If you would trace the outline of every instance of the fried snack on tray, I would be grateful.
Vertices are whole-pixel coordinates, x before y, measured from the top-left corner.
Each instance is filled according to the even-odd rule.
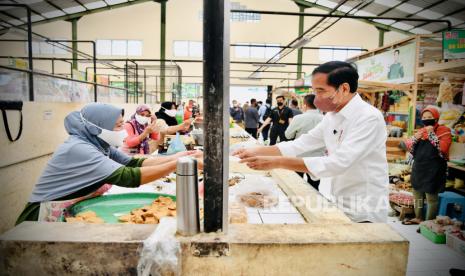
[[[104,220],[98,217],[96,213],[92,211],[85,211],[87,212],[82,212],[78,214],[74,217],[68,217],[66,218],[66,222],[71,223],[76,223],[80,222],[89,223],[104,223]]]
[[[158,224],[160,219],[167,216],[176,216],[176,203],[170,198],[161,196],[154,200],[151,205],[141,207],[133,210],[128,214],[120,216],[118,219],[121,223],[144,224]]]
[[[274,196],[266,195],[264,193],[258,192],[249,192],[249,193],[238,196],[239,200],[247,206],[249,207],[258,208],[266,208],[275,206],[278,202],[278,198]]]

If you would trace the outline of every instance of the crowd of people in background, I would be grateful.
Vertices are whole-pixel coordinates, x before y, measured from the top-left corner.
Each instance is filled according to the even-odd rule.
[[[128,154],[133,155],[139,154],[146,155],[153,153],[164,140],[165,135],[172,135],[178,132],[183,133],[189,131],[192,123],[200,114],[200,108],[193,100],[189,100],[187,104],[183,103],[179,106],[174,102],[163,102],[157,112],[152,113],[150,106],[143,104],[138,106],[135,113],[131,117],[124,125],[127,135],[121,148],[122,151]]]

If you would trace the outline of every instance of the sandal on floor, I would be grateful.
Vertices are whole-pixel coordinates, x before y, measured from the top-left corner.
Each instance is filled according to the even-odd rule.
[[[418,225],[421,223],[413,220],[415,219],[410,219],[412,220],[406,220],[402,221],[402,224],[405,225]]]

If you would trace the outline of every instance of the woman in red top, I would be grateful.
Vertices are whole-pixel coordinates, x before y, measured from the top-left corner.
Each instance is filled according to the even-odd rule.
[[[424,127],[418,130],[414,136],[406,143],[413,158],[413,162],[411,178],[411,183],[414,190],[413,193],[415,200],[414,204],[415,210],[415,218],[404,222],[404,224],[419,224],[423,219],[423,209],[425,195],[428,207],[426,216],[426,220],[431,220],[436,217],[438,209],[438,193],[445,188],[448,154],[452,139],[450,128],[438,124],[440,115],[438,109],[433,106],[429,106],[423,110],[421,114]]]
[[[127,131],[128,135],[124,143],[123,150],[129,154],[150,154],[149,140],[158,140],[160,136],[158,132],[155,129],[156,117],[151,114],[150,107],[147,105],[139,105],[136,110],[136,114],[132,115],[130,120],[125,123],[124,127]]]

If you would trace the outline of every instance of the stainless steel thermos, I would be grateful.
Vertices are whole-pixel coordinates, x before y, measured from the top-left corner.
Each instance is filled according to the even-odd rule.
[[[176,190],[177,218],[177,233],[185,236],[194,235],[200,232],[199,204],[198,193],[198,179],[197,160],[189,157],[183,157],[178,159],[177,165]]]

